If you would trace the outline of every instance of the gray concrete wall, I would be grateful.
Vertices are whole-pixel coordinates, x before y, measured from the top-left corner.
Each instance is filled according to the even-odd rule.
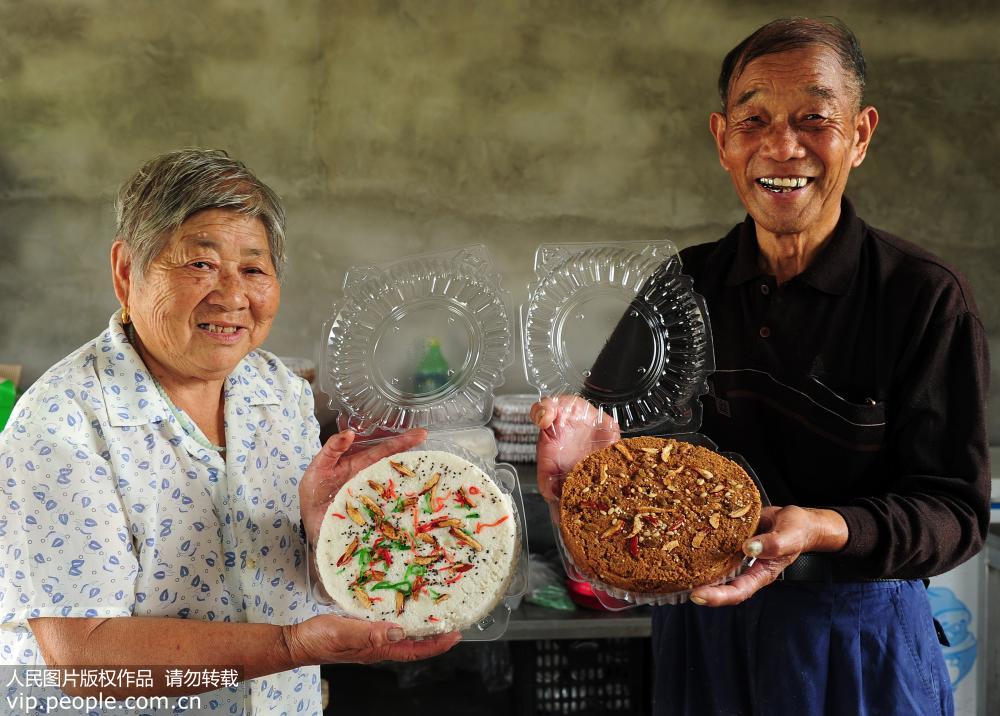
[[[796,10],[791,3],[551,0],[546,2],[343,1],[53,2],[0,2],[0,362],[22,362],[27,382],[101,330],[115,305],[106,257],[113,233],[111,199],[117,186],[140,162],[160,151],[191,145],[221,147],[244,160],[283,195],[288,205],[289,264],[281,315],[267,346],[280,354],[313,356],[322,323],[347,265],[471,243],[487,243],[515,296],[529,283],[534,249],[540,242],[669,238],[680,245],[716,239],[743,215],[706,130],[719,63],[729,48],[767,19]],[[854,175],[848,190],[864,218],[945,256],[971,279],[996,352],[1000,344],[998,207],[1000,6],[990,0],[963,3],[849,0],[809,5],[808,14],[835,14],[853,26],[871,65],[868,97],[883,117],[866,162]],[[518,368],[512,369],[505,391],[526,387]],[[1000,421],[993,419],[993,439],[1000,443]]]

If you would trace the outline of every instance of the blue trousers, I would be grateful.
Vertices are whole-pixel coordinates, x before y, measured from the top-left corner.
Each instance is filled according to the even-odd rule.
[[[737,607],[711,608],[688,604],[655,608],[653,617],[654,707],[655,716],[798,716],[953,715],[954,708],[948,673],[936,635],[926,591],[921,581],[891,581],[822,584],[807,582],[775,582]]]

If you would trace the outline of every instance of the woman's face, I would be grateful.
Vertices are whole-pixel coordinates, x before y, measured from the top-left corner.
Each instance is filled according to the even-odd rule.
[[[280,288],[269,250],[266,231],[260,219],[221,209],[208,209],[191,216],[170,237],[161,253],[151,263],[144,277],[133,270],[127,248],[118,241],[111,252],[117,295],[127,306],[139,340],[138,348],[147,366],[160,381],[222,381],[246,354],[262,345],[280,305]]]

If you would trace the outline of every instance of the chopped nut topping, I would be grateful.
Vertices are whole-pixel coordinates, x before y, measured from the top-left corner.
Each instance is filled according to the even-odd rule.
[[[358,586],[353,587],[353,592],[358,601],[369,611],[372,607],[372,602],[362,587]]]
[[[641,518],[639,515],[635,515],[633,519],[633,523],[631,532],[626,535],[626,540],[638,534],[642,530]]]
[[[710,526],[714,529],[718,529],[720,522],[720,517],[718,513],[712,513],[709,518],[709,522]]]
[[[385,488],[381,485],[373,480],[368,480],[368,484],[381,498],[385,499],[385,495],[384,492]]]
[[[662,462],[667,462],[669,458],[671,452],[673,448],[673,444],[669,444],[663,447],[661,451],[660,456]]]
[[[700,547],[705,538],[706,534],[705,532],[697,532],[692,541],[692,547],[696,548]]]
[[[448,599],[450,595],[446,593],[443,593],[434,598],[434,603],[439,603],[444,601]]]
[[[666,486],[666,489],[672,492],[678,492],[679,488],[676,486],[672,484]]]
[[[703,468],[695,467],[695,471],[699,474],[706,479],[714,479],[714,474],[708,470]]]
[[[679,546],[679,542],[676,540],[672,540],[665,543],[660,549],[669,552],[675,550]]]
[[[382,581],[385,577],[385,572],[381,570],[373,569],[370,572],[372,578],[377,581]]]
[[[430,479],[425,483],[421,489],[418,494],[422,495],[426,493],[435,487],[438,483],[440,479],[440,473],[434,473]]]
[[[417,504],[418,500],[418,496],[411,496],[405,498],[403,504],[404,509],[412,509],[413,506]]]
[[[720,484],[715,485],[710,491],[712,493],[716,493],[724,489],[724,485],[720,483]]]
[[[729,518],[739,518],[747,514],[750,509],[750,504],[745,506],[737,509],[729,513]]]
[[[351,520],[361,527],[367,526],[367,523],[360,511],[348,502],[346,505],[346,511]]]
[[[665,508],[654,507],[650,506],[642,506],[637,509],[637,512],[641,514],[644,513],[663,513],[667,511]]]
[[[345,550],[341,557],[337,560],[337,567],[343,566],[348,563],[359,545],[359,541],[358,537],[355,537]]]
[[[395,591],[395,612],[397,616],[401,615],[404,609],[405,603],[405,597],[403,593],[399,591]]]
[[[450,534],[456,539],[472,547],[477,552],[482,551],[483,547],[479,542],[469,535],[465,534],[462,530],[455,527],[450,527]]]
[[[640,448],[643,452],[649,454],[654,455],[658,453],[656,452],[659,452],[656,448],[650,447],[642,447],[644,448]]]
[[[414,562],[419,565],[424,566],[431,564],[439,560],[439,556],[435,555],[430,555],[426,556],[420,556],[414,557]]]
[[[462,526],[461,520],[454,518],[450,518],[437,522],[437,527],[441,527],[458,528]]]
[[[617,532],[622,529],[623,525],[623,521],[615,519],[611,526],[601,534],[601,538],[606,538]]]
[[[603,485],[607,481],[608,477],[607,465],[605,463],[601,463],[600,468],[600,482],[599,484]]]
[[[633,461],[634,457],[625,445],[619,442],[615,443],[613,447],[617,450],[629,461]]]
[[[400,536],[399,532],[387,521],[383,521],[379,526],[379,530],[390,540],[398,540]]]
[[[476,507],[477,503],[473,500],[464,487],[460,487],[458,490],[459,495],[464,503],[471,507]]]
[[[358,499],[375,514],[378,520],[382,520],[384,518],[384,514],[380,506],[365,495],[361,495]]]
[[[397,472],[402,475],[409,477],[415,476],[415,473],[403,464],[390,460],[389,463],[392,468]]]

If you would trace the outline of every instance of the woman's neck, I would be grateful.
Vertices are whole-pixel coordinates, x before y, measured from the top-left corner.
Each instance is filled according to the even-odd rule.
[[[179,376],[157,360],[146,350],[134,329],[128,329],[129,338],[149,372],[172,403],[185,412],[212,444],[225,446],[223,389],[225,384],[225,379],[206,380],[193,377]]]

